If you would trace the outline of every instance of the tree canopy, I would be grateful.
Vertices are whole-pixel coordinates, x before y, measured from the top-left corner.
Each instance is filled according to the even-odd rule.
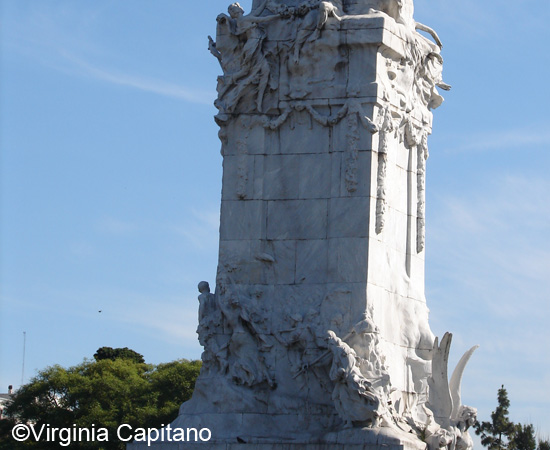
[[[145,361],[142,355],[126,347],[122,348],[100,347],[94,355],[94,359],[98,361],[106,359],[114,360],[119,359],[128,359],[136,362],[137,363],[144,363]]]
[[[498,404],[496,409],[491,413],[491,422],[485,421],[476,425],[476,434],[481,435],[481,444],[491,450],[500,450],[508,448],[508,442],[515,430],[514,424],[508,419],[510,403],[506,389],[502,386],[498,391],[497,400]]]
[[[533,425],[515,424],[508,418],[510,403],[506,389],[502,385],[497,394],[497,408],[491,413],[491,421],[477,422],[475,429],[476,434],[481,435],[481,444],[491,450],[550,450],[550,442],[547,440],[539,440],[537,448],[537,441]]]
[[[179,360],[155,366],[143,363],[141,355],[129,349],[111,349],[104,347],[94,355],[95,361],[86,360],[77,366],[66,368],[56,365],[40,371],[30,382],[19,389],[6,409],[7,420],[0,421],[0,449],[13,450],[31,448],[43,449],[60,448],[59,443],[31,442],[17,443],[11,437],[11,429],[16,423],[35,424],[35,429],[44,424],[51,427],[69,428],[74,426],[84,428],[106,428],[109,432],[109,442],[101,443],[103,449],[125,449],[125,444],[116,440],[116,429],[122,424],[128,424],[134,428],[158,428],[169,423],[177,417],[179,405],[191,397],[201,365],[200,361]],[[98,449],[98,442],[72,442],[71,449]]]

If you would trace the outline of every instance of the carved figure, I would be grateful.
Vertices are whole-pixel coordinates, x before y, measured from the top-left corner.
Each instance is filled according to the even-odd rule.
[[[260,26],[281,17],[279,14],[263,16],[259,16],[264,10],[268,0],[265,0],[260,6],[249,14],[244,16],[244,10],[239,3],[233,3],[228,8],[229,17],[224,14],[220,14],[217,19],[220,24],[227,24],[230,35],[236,38],[232,50],[233,54],[228,54],[232,45],[227,45],[227,51],[221,51],[216,44],[211,41],[209,46],[210,50],[219,60],[223,70],[222,85],[219,89],[219,95],[217,106],[222,107],[227,112],[232,112],[248,86],[257,85],[256,106],[261,113],[263,98],[269,81],[270,73],[269,64],[263,52],[263,42],[266,36],[265,30]],[[223,97],[227,97],[223,103],[222,102]]]
[[[371,0],[368,2],[374,6],[369,12],[375,12],[379,11],[391,16],[396,22],[406,26],[410,29],[424,31],[430,34],[434,39],[437,45],[441,48],[442,44],[440,39],[436,32],[431,28],[414,20],[413,16],[414,10],[413,0]]]
[[[205,371],[215,367],[216,362],[220,371],[225,372],[227,365],[227,345],[223,343],[223,339],[219,340],[219,336],[222,332],[222,315],[215,295],[210,292],[209,282],[201,281],[198,285],[198,289],[200,293],[198,297],[199,303],[199,321],[197,331],[200,343],[204,349],[202,356],[203,364]]]
[[[315,322],[319,312],[311,310],[304,316],[297,314],[288,317],[291,324],[291,328],[272,332],[275,338],[286,350],[286,354],[289,362],[291,373],[294,379],[298,379],[301,387],[307,389],[309,385],[309,380],[308,375],[313,375],[317,382],[324,392],[330,393],[333,390],[328,379],[328,372],[325,365],[315,364],[324,343],[324,331],[322,336],[317,336]],[[329,356],[325,352],[324,357]]]
[[[436,86],[448,91],[451,89],[451,86],[443,82],[442,78],[443,60],[440,54],[433,52],[431,52],[426,55],[422,64],[420,65],[418,73],[416,77],[416,83],[423,102],[427,105],[429,109],[434,109],[440,106],[443,101],[443,97],[437,91]]]
[[[299,27],[294,46],[293,63],[298,64],[301,50],[304,44],[308,40],[314,40],[318,39],[322,30],[330,17],[334,17],[338,21],[342,21],[343,9],[342,0],[326,0],[319,2],[311,0],[300,5],[296,13],[305,16]]]
[[[210,291],[209,283],[205,281],[201,281],[198,285],[198,289],[200,293],[198,297],[199,303],[199,321],[197,331],[198,336],[199,334],[199,341],[202,346],[206,348],[208,339],[214,334],[215,330],[221,324],[221,317],[219,309],[217,305],[215,295],[211,294]]]
[[[230,333],[230,338],[228,344],[228,370],[235,384],[251,386],[265,382],[273,389],[276,385],[268,371],[266,366],[264,357],[259,350],[261,339],[249,314],[235,295],[229,298],[227,302],[219,302],[223,313],[224,325]]]
[[[450,432],[442,428],[440,428],[425,439],[428,445],[428,450],[437,450],[445,448],[446,450],[453,443],[455,436]]]
[[[328,346],[332,356],[332,363],[330,371],[330,378],[334,383],[334,389],[332,395],[335,407],[339,415],[343,419],[345,427],[362,426],[378,426],[383,412],[380,400],[376,395],[369,382],[361,373],[357,364],[357,356],[354,350],[329,330],[328,335]]]
[[[477,409],[469,406],[461,406],[455,426],[456,434],[456,443],[455,450],[469,450],[473,449],[473,441],[468,432],[469,428],[475,425],[477,418]]]
[[[350,343],[356,350],[359,360],[359,365],[361,372],[371,384],[373,389],[377,392],[380,398],[387,398],[390,392],[390,378],[385,363],[385,356],[381,354],[379,346],[380,336],[379,328],[375,324],[372,318],[368,313],[364,313],[362,320],[355,325],[350,336]]]

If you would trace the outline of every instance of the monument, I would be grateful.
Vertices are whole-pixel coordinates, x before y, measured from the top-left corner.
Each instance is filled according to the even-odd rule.
[[[185,443],[185,448],[240,449],[472,449],[468,428],[475,422],[476,409],[461,404],[460,386],[463,370],[475,347],[463,356],[449,381],[447,370],[451,334],[437,340],[430,330],[424,289],[425,177],[433,112],[444,101],[437,88],[450,89],[442,80],[441,40],[432,29],[413,20],[413,0],[255,0],[248,15],[237,2],[217,17],[217,39],[209,38],[209,50],[219,61],[223,74],[218,78],[217,121],[222,148],[223,172],[219,258],[214,294],[206,281],[200,283],[198,339],[204,348],[203,365],[192,399],[183,404],[172,427],[208,427],[213,433],[209,443]],[[165,441],[147,448],[184,448]],[[133,443],[131,449],[146,448],[143,444]]]

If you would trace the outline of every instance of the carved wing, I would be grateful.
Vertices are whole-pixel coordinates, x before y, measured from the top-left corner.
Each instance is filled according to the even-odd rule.
[[[462,405],[461,400],[461,386],[462,376],[465,368],[470,358],[479,345],[476,345],[466,352],[459,361],[452,375],[450,382],[450,392],[453,406],[452,411],[451,417],[454,421],[458,418],[459,410]]]
[[[428,378],[429,394],[428,406],[433,411],[435,420],[440,426],[444,427],[448,426],[453,409],[452,399],[449,388],[448,375],[448,360],[450,347],[452,339],[452,334],[447,332],[441,340],[441,344],[438,346],[438,338],[435,339],[433,350],[432,369],[432,375]]]

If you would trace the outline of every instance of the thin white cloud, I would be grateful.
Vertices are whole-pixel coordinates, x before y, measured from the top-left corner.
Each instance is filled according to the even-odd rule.
[[[105,217],[98,221],[97,226],[98,230],[103,233],[110,234],[123,235],[132,234],[139,230],[139,226],[137,224],[111,217]]]
[[[453,2],[425,0],[415,0],[415,18],[421,17],[429,23],[425,24],[432,26],[433,22],[444,23],[452,29],[459,29],[465,37],[472,39],[478,39],[491,33],[498,29],[499,21],[499,14],[491,7],[475,0],[463,0],[459,2]]]
[[[530,415],[537,418],[537,426],[545,433],[550,432],[550,417],[547,409],[541,408],[541,396],[532,393],[550,393],[549,379],[545,374],[550,373],[550,332],[547,325],[550,320],[550,238],[550,206],[546,193],[550,192],[550,180],[542,176],[530,178],[487,173],[487,177],[476,184],[465,184],[461,197],[437,197],[431,205],[433,219],[428,222],[428,302],[432,312],[432,326],[449,328],[457,337],[455,350],[458,354],[477,342],[481,346],[472,359],[465,378],[463,391],[479,409],[481,419],[486,421],[496,404],[496,390],[504,383],[513,402],[510,410],[514,420],[528,422]]]
[[[219,234],[220,218],[219,207],[213,207],[207,210],[200,210],[193,209],[188,220],[183,224],[174,225],[171,228],[174,232],[182,236],[196,248],[200,250],[211,250],[215,251],[218,243]]]
[[[176,84],[167,82],[162,80],[152,79],[125,73],[115,70],[102,68],[94,65],[64,51],[63,56],[74,64],[79,69],[82,74],[98,80],[125,87],[135,89],[181,100],[197,104],[211,105],[215,96],[214,91],[205,91],[189,88]]]
[[[114,311],[109,314],[109,320],[127,324],[140,329],[156,339],[170,343],[179,342],[198,343],[196,333],[197,321],[198,302],[190,299],[175,298],[177,299],[143,297],[134,293],[125,300],[119,300]]]
[[[9,17],[13,21],[3,36],[3,49],[23,54],[52,69],[74,76],[81,76],[107,83],[201,105],[212,105],[216,93],[212,90],[204,90],[128,72],[117,68],[107,67],[103,64],[96,62],[102,59],[108,54],[108,50],[102,48],[91,36],[94,22],[99,13],[94,8],[75,11],[69,9],[43,8],[32,4],[27,15]]]
[[[455,144],[448,145],[445,151],[450,153],[471,152],[502,150],[523,150],[527,148],[540,147],[544,147],[550,150],[550,126],[542,124],[536,127],[521,128],[509,130],[499,130],[481,133],[468,133],[465,138],[464,135],[456,136],[445,141],[450,142],[454,142]]]

